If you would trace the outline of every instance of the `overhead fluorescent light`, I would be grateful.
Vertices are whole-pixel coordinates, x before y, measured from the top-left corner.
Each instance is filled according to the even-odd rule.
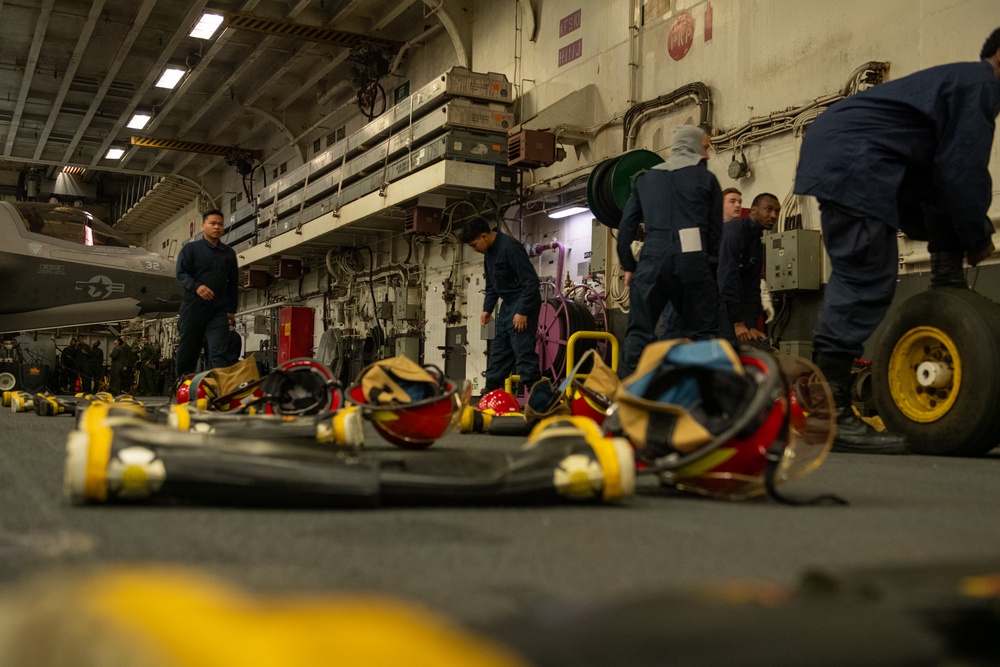
[[[548,217],[554,219],[559,219],[583,213],[589,212],[589,208],[578,206],[569,207],[558,209],[548,212]]]
[[[185,74],[186,70],[174,67],[167,67],[155,85],[156,87],[170,89],[174,88]]]
[[[120,159],[123,155],[125,153],[125,149],[121,148],[113,147],[106,152],[105,159],[114,160]]]
[[[152,118],[152,115],[148,113],[136,112],[128,122],[127,127],[133,129],[143,129],[149,122]]]
[[[223,16],[218,14],[210,13],[204,13],[188,36],[206,40],[212,37],[223,20]]]

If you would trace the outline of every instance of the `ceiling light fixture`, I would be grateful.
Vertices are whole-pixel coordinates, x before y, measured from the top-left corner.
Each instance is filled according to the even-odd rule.
[[[125,149],[116,147],[110,147],[105,156],[105,159],[113,160],[117,160],[121,158],[125,153]]]
[[[564,208],[556,209],[547,213],[548,217],[554,219],[559,219],[583,213],[589,212],[589,208],[578,206],[572,206]]]
[[[186,72],[186,70],[174,67],[169,67],[164,70],[164,72],[154,86],[160,88],[173,89],[179,82]]]
[[[146,126],[152,118],[151,113],[141,112],[135,112],[127,124],[128,128],[137,130],[145,128]]]
[[[224,18],[222,15],[211,13],[206,13],[201,16],[198,22],[189,34],[189,36],[201,39],[207,40],[211,38],[221,24]]]

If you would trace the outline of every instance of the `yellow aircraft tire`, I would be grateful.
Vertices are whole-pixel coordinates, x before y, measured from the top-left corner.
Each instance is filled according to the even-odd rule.
[[[875,346],[872,370],[872,385],[876,408],[887,427],[908,437],[916,453],[955,456],[981,456],[1000,443],[1000,341],[1000,306],[970,289],[937,288],[915,295],[890,312]]]

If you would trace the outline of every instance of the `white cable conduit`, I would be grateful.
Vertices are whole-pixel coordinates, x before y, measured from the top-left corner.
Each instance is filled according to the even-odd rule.
[[[444,0],[423,0],[432,13],[435,14],[450,36],[455,50],[459,66],[469,68],[469,55],[463,43],[456,24],[449,14],[443,10]]]
[[[634,146],[639,127],[647,118],[672,111],[681,106],[685,106],[693,101],[695,105],[700,105],[701,101],[697,94],[691,93],[675,100],[666,105],[649,109],[636,116],[629,130],[629,134],[626,138],[627,144],[627,150],[631,150]]]
[[[402,63],[402,60],[406,53],[411,47],[420,43],[434,34],[444,27],[442,22],[432,26],[412,39],[404,43],[397,53],[389,67],[389,75],[395,74]]]

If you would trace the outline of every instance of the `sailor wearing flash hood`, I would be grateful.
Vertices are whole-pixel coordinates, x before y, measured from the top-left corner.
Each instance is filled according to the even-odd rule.
[[[671,303],[680,317],[681,331],[684,336],[696,340],[717,337],[719,329],[718,293],[716,278],[719,244],[722,231],[722,194],[717,178],[706,168],[710,138],[699,126],[682,126],[676,130],[670,158],[638,177],[632,194],[625,206],[618,232],[617,251],[630,293],[629,321],[618,371],[622,378],[632,373],[644,348],[655,339],[656,324],[667,303]],[[630,250],[640,223],[645,223],[645,239],[638,264]]]

